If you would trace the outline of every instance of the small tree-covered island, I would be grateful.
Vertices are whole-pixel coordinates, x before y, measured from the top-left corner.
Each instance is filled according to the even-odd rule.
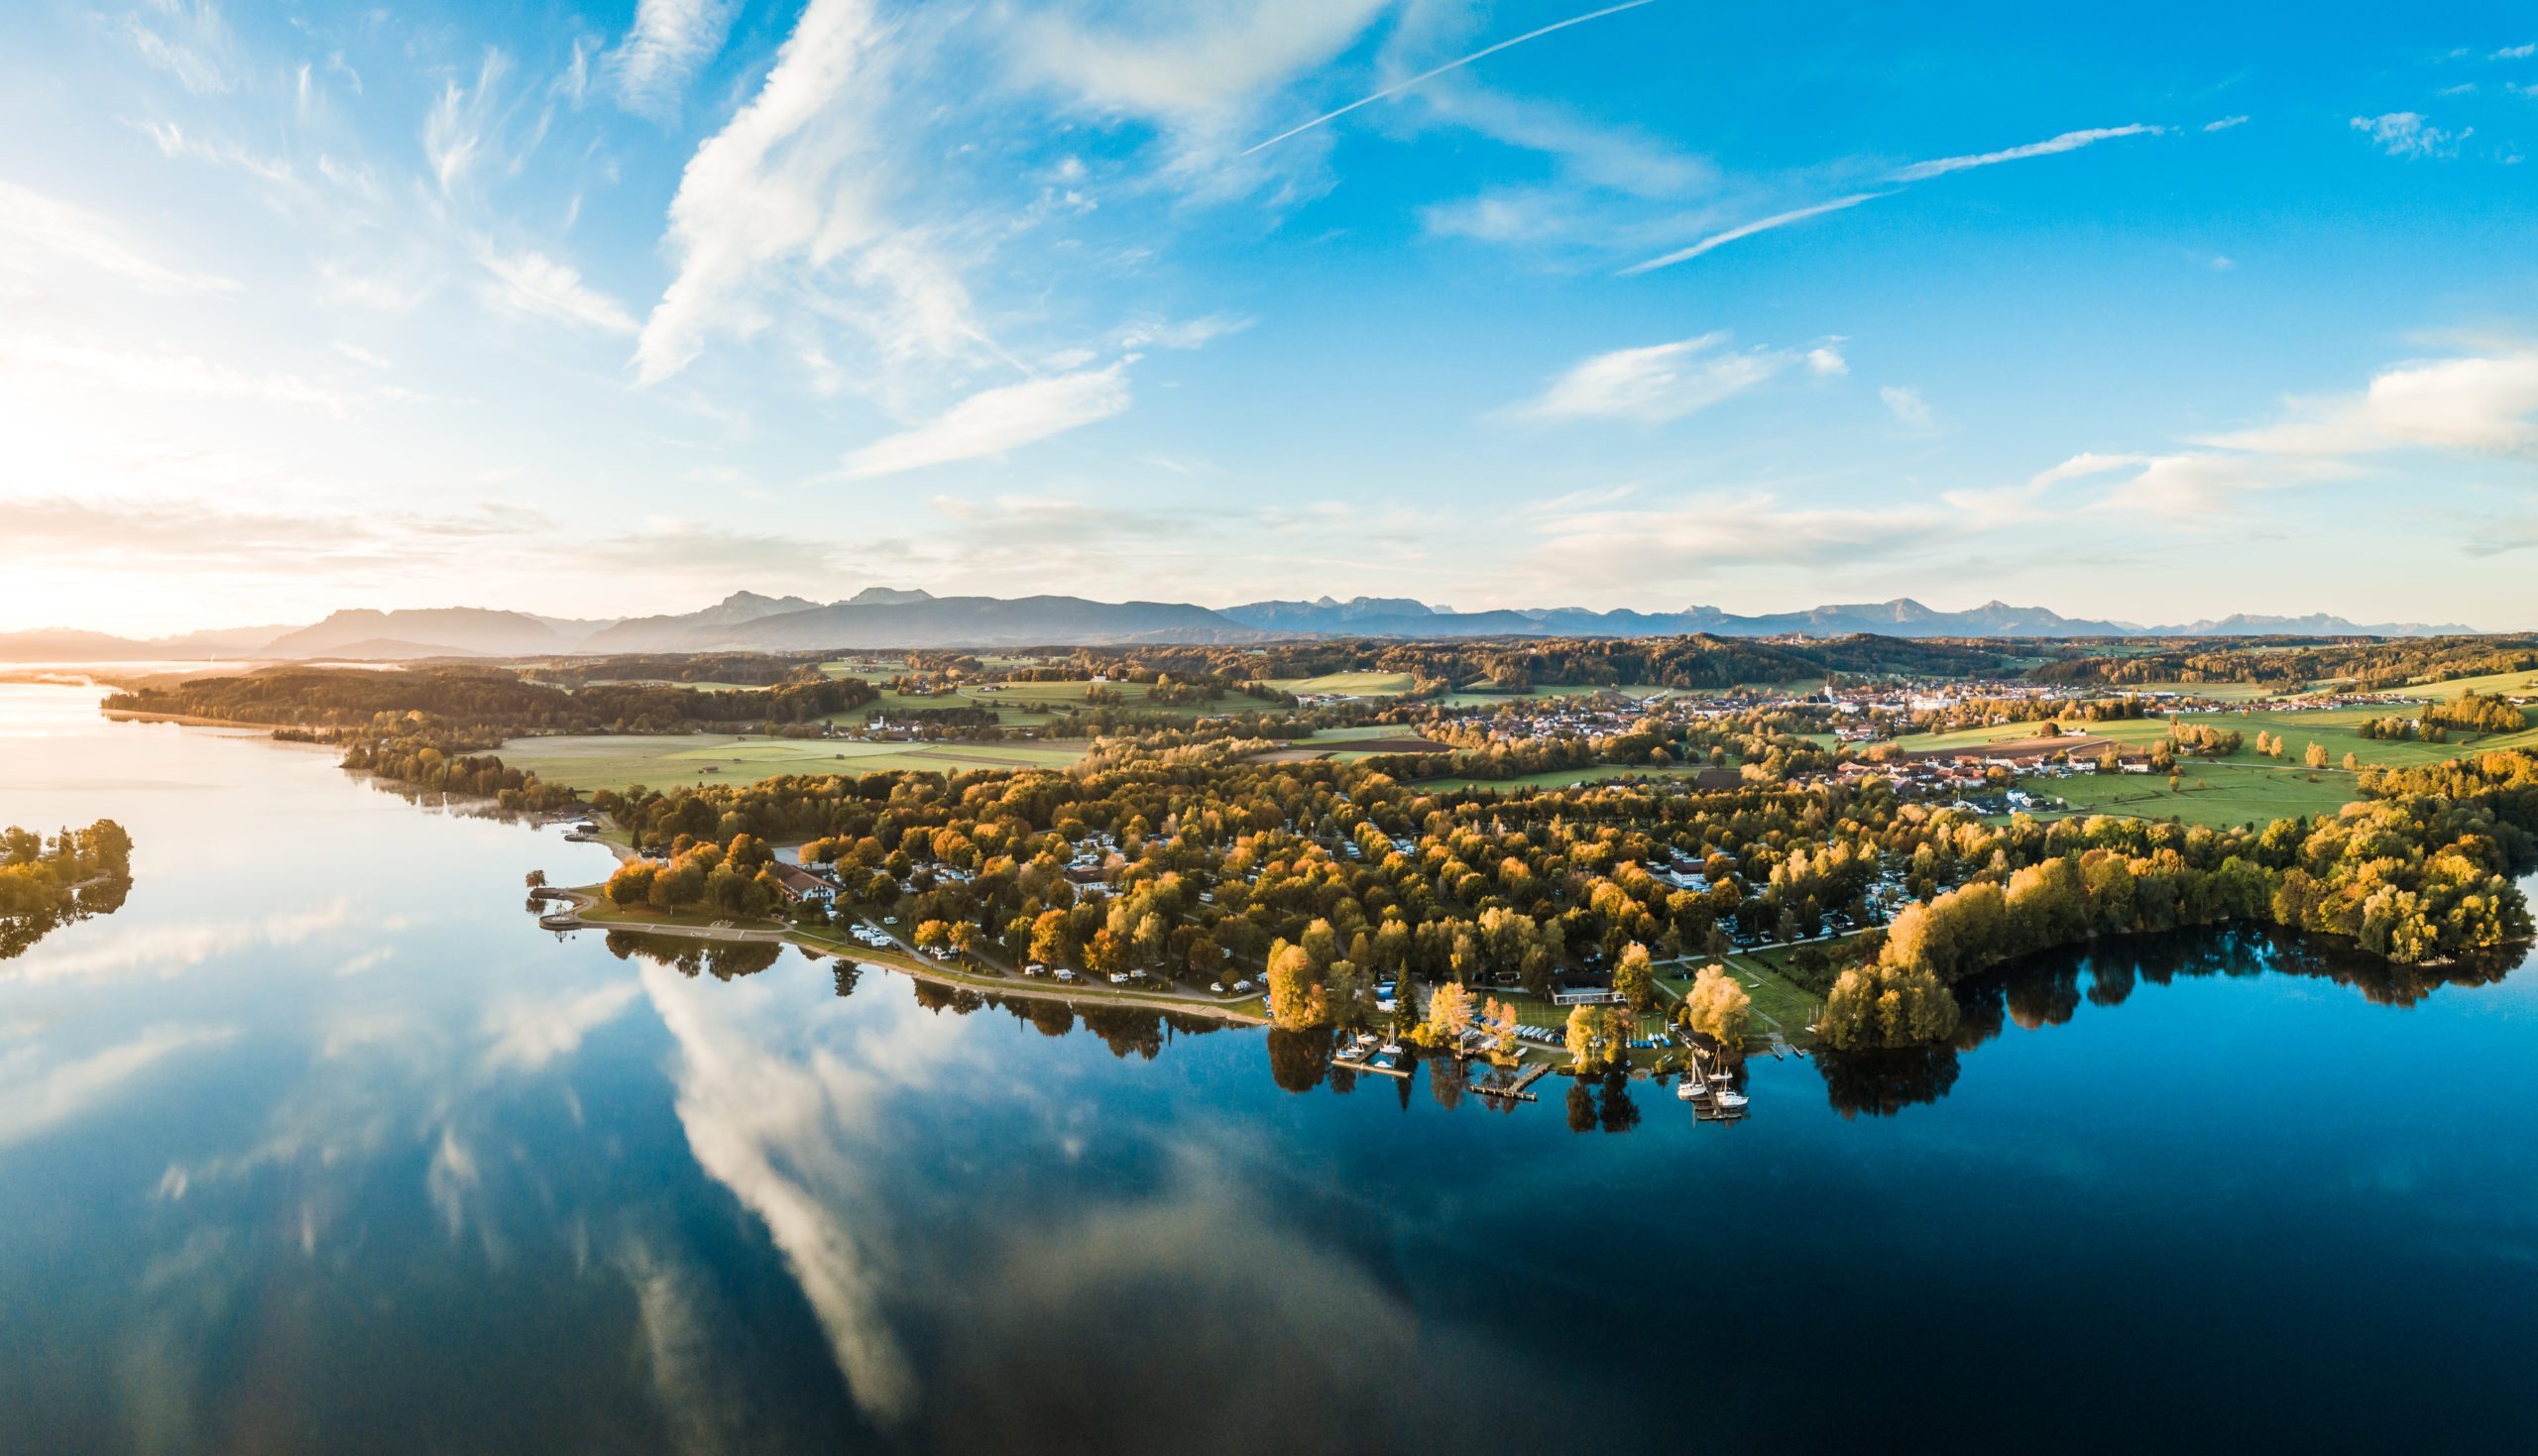
[[[52,836],[15,826],[0,831],[0,960],[20,955],[59,926],[120,909],[130,891],[132,840],[121,824],[102,818],[84,830],[61,829]]]
[[[1680,1075],[1690,1099],[1754,1048],[1860,1057],[1979,1041],[1985,981],[2028,956],[2115,937],[2223,925],[2318,939],[2419,980],[2482,976],[2533,931],[2517,878],[2538,867],[2538,738],[2528,720],[2538,649],[2519,639],[2224,645],[1849,638],[1774,643],[1696,637],[923,653],[858,658],[731,654],[681,683],[649,659],[256,672],[121,694],[110,711],[274,725],[283,735],[342,741],[346,766],[426,791],[486,795],[613,843],[622,861],[604,882],[534,888],[551,929],[599,926],[723,942],[776,939],[907,970],[975,1000],[1046,1000],[1267,1025],[1359,1071],[1455,1063],[1507,1094],[1544,1073]]]

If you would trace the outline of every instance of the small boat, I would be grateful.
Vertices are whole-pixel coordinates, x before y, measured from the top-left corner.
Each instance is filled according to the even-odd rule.
[[[1716,1104],[1721,1110],[1733,1110],[1745,1108],[1749,1100],[1746,1095],[1735,1091],[1722,1089],[1714,1095]]]
[[[1708,1094],[1707,1089],[1698,1077],[1687,1074],[1678,1079],[1676,1093],[1679,1100],[1690,1101],[1705,1098]]]

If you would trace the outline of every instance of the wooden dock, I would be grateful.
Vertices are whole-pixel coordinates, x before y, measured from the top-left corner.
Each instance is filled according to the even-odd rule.
[[[1502,1086],[1490,1085],[1479,1085],[1469,1088],[1474,1094],[1516,1101],[1537,1101],[1537,1094],[1527,1089],[1536,1081],[1550,1072],[1552,1068],[1548,1063],[1536,1063],[1531,1065],[1513,1082]]]

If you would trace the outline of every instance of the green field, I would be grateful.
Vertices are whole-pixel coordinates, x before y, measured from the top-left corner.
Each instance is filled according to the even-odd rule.
[[[1471,789],[1564,788],[1573,783],[1593,783],[1611,779],[1636,776],[1654,778],[1689,776],[1704,771],[1709,765],[1676,765],[1662,767],[1639,765],[1600,764],[1504,779],[1444,778],[1417,781],[1415,787],[1423,790]]]
[[[505,763],[586,792],[641,784],[655,788],[704,783],[745,783],[781,774],[864,773],[905,769],[941,772],[1031,767],[1066,768],[1083,755],[1084,742],[898,743],[686,734],[682,735],[563,735],[511,739],[499,751]]]
[[[1411,674],[1366,671],[1327,674],[1311,678],[1270,680],[1270,685],[1298,695],[1332,695],[1362,697],[1398,696],[1410,692],[1415,685]]]
[[[2031,721],[1967,728],[1944,732],[1908,734],[1894,740],[1904,751],[1916,752],[1977,749],[1992,743],[2035,738],[2042,730],[2043,723]],[[2065,734],[2090,734],[2130,744],[2146,745],[2163,740],[2168,733],[2166,719],[2137,719],[2100,723],[2064,722],[2059,726]],[[2203,716],[2191,716],[2187,721],[2207,721]],[[2248,730],[2250,741],[2254,729]]]
[[[2431,698],[2454,699],[2472,691],[2488,695],[2525,696],[2538,693],[2538,672],[2522,671],[2481,676],[2421,685],[2398,690],[2406,694]]]
[[[831,722],[861,725],[873,713],[892,714],[956,708],[993,709],[998,726],[1023,727],[1048,721],[1055,709],[1068,708],[1091,712],[1096,707],[1086,698],[1093,685],[1083,680],[965,686],[951,693],[919,695],[882,691],[874,702],[832,717]],[[1126,711],[1169,715],[1193,719],[1235,711],[1245,705],[1259,707],[1258,703],[1231,696],[1217,702],[1183,705],[1159,705],[1148,702],[1152,685],[1129,682],[1102,685],[1123,701],[1111,706]]]
[[[2082,774],[2064,778],[2029,778],[2020,781],[2030,792],[2063,800],[2074,814],[2100,814],[2148,819],[2170,819],[2217,828],[2266,823],[2281,817],[2331,815],[2359,795],[2356,775],[2334,769],[2312,772],[2304,769],[2265,767],[2226,760],[2218,763],[2187,762],[2180,791],[2170,792],[2166,775]],[[2063,817],[2056,812],[2038,817]]]
[[[2179,715],[2179,722],[2241,732],[2246,741],[2238,753],[2220,762],[2259,767],[2271,763],[2253,750],[2258,731],[2273,733],[2286,741],[2284,764],[2300,766],[2309,741],[2325,746],[2332,764],[2340,765],[2350,751],[2365,765],[2404,766],[2443,761],[2468,753],[2538,745],[2538,728],[2469,740],[2456,735],[2447,743],[2363,738],[2357,729],[2373,718],[2415,716],[2408,708],[2398,706],[2349,708],[2296,712],[2250,709]],[[1895,740],[1906,751],[1973,749],[1993,742],[2035,737],[2041,725],[2032,722],[1985,726],[1935,734],[1911,734]],[[2064,722],[2064,733],[2085,733],[2144,747],[2167,737],[2167,719],[2140,719],[2094,723]]]
[[[684,681],[654,678],[633,679],[592,679],[590,686],[637,685],[644,686],[661,686],[700,691],[725,691],[757,692],[767,691],[769,685],[737,683],[714,681]]]
[[[1788,952],[1775,949],[1735,952],[1722,957],[1694,956],[1680,966],[1669,966],[1659,982],[1671,997],[1678,1000],[1687,994],[1699,968],[1715,963],[1724,965],[1748,991],[1756,1017],[1747,1045],[1757,1045],[1769,1039],[1767,1034],[1776,1027],[1787,1040],[1804,1047],[1814,1039],[1806,1029],[1816,1018],[1820,1000],[1784,977],[1777,967],[1778,958]]]
[[[2110,686],[2107,691],[2113,694],[2143,692],[2170,692],[2229,703],[2251,702],[2278,695],[2277,690],[2266,685],[2243,683],[2148,682],[2135,684],[2130,683]]]

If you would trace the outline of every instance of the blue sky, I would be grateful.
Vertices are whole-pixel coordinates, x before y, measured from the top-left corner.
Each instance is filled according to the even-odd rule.
[[[2537,627],[2538,209],[2538,14],[2512,7],[2068,8],[1462,4],[1369,0],[960,0],[344,6],[26,0],[0,29],[0,627],[78,624],[141,632],[310,616],[337,606],[500,605],[580,616],[685,610],[739,587],[832,599],[868,585],[1203,601],[1370,592],[1453,604],[1772,610],[1909,594],[1946,608],[1995,598],[2147,621],[2253,610]]]

